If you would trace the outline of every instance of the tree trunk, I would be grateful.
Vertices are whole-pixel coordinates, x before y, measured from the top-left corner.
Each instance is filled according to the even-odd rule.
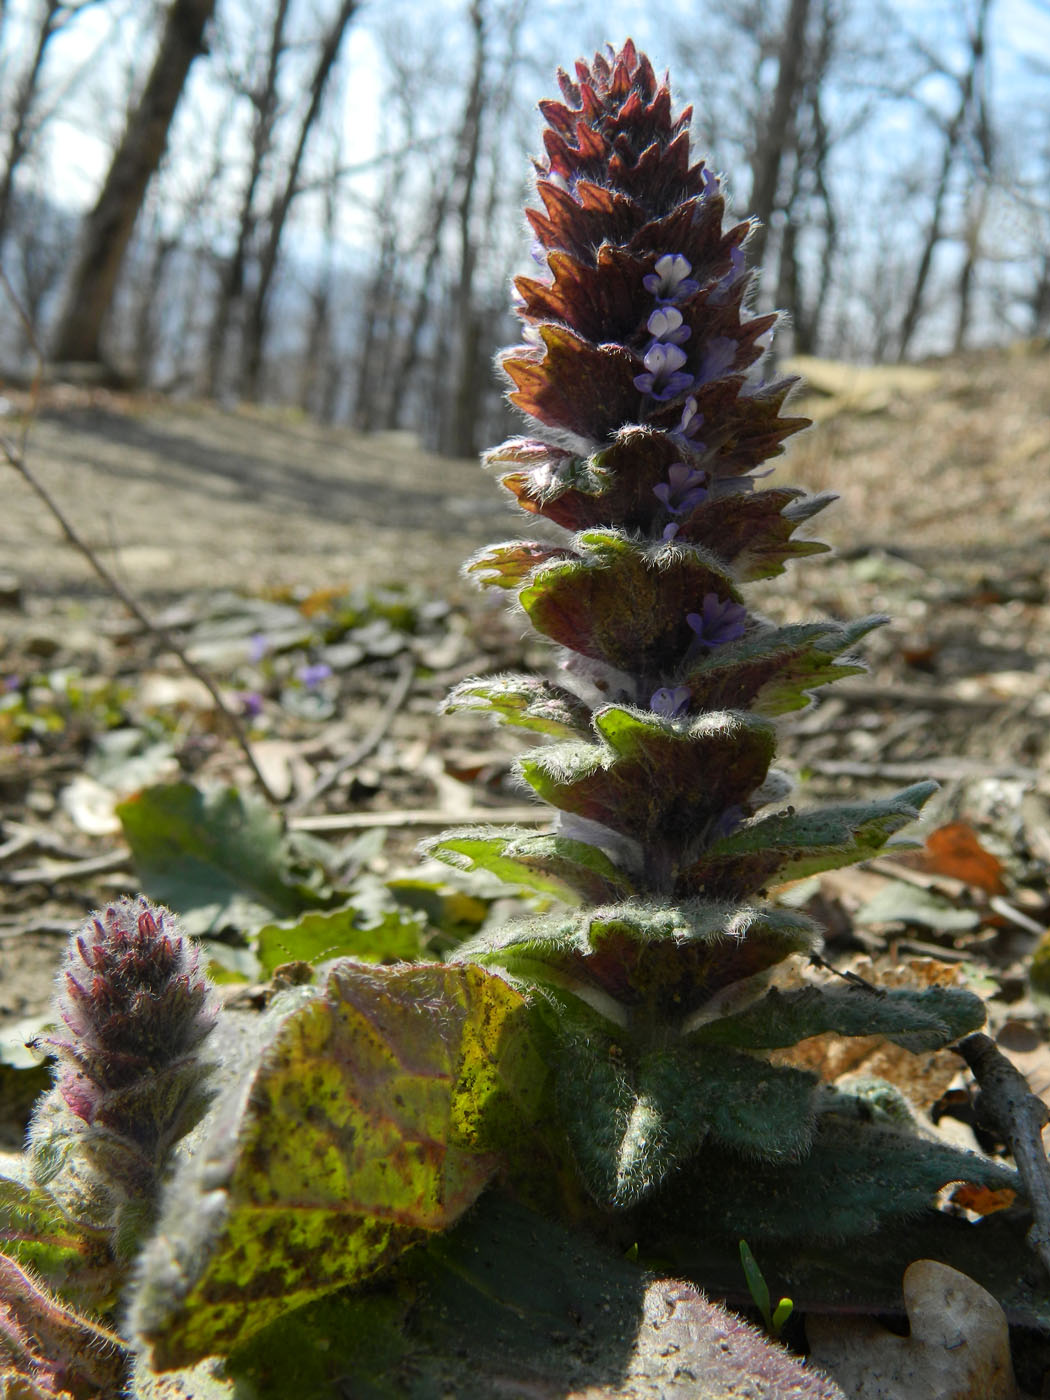
[[[776,196],[783,154],[792,124],[792,111],[798,92],[802,73],[809,0],[791,0],[778,55],[778,76],[770,112],[757,141],[752,166],[751,214],[759,221],[749,244],[749,260],[754,267],[761,268],[767,242],[769,222],[776,206]]]
[[[79,254],[52,351],[56,360],[100,363],[102,329],[111,305],[119,273],[149,183],[165,151],[169,130],[193,60],[204,50],[203,34],[217,0],[174,0],[168,9],[156,58],[145,88],[129,118],[124,135],[114,156],[96,206],[87,217]]]
[[[277,0],[272,25],[265,77],[260,88],[250,94],[255,113],[252,130],[251,159],[239,210],[236,244],[231,258],[221,267],[219,284],[209,336],[205,378],[208,395],[217,397],[220,390],[225,354],[233,308],[243,295],[245,267],[255,228],[255,206],[256,192],[266,157],[271,147],[277,107],[277,81],[281,58],[285,48],[284,34],[290,0]]]
[[[2,242],[8,223],[15,174],[29,148],[31,133],[29,118],[35,99],[47,47],[60,25],[60,3],[56,0],[44,0],[42,16],[37,32],[33,55],[19,88],[15,99],[5,167],[0,183],[0,242]]]
[[[459,272],[453,300],[456,341],[455,374],[451,388],[450,409],[441,449],[449,455],[471,457],[475,450],[478,391],[478,347],[480,330],[474,305],[473,287],[478,251],[472,232],[472,215],[477,178],[485,97],[484,80],[486,58],[485,41],[485,21],[482,0],[471,0],[469,15],[474,38],[474,57],[460,147],[460,158],[457,173],[458,197],[456,207],[460,244]]]
[[[980,0],[975,28],[971,38],[970,62],[966,73],[960,81],[960,100],[955,113],[945,129],[941,164],[929,223],[907,307],[901,322],[898,340],[898,360],[906,359],[923,310],[923,300],[936,249],[942,239],[945,210],[951,177],[959,153],[958,144],[969,114],[984,54],[984,35],[990,0]]]
[[[284,226],[293,201],[298,192],[299,176],[308,140],[322,106],[326,86],[337,59],[347,27],[359,4],[359,0],[341,0],[339,9],[323,39],[310,87],[309,102],[300,127],[298,138],[288,170],[285,184],[274,201],[271,211],[268,238],[261,257],[257,284],[246,316],[242,377],[242,390],[249,399],[258,398],[262,366],[268,304]]]

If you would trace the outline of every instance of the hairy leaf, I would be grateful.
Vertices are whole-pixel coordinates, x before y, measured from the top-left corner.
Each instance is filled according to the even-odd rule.
[[[445,1229],[473,1202],[496,1168],[499,1150],[523,1131],[539,1111],[546,1074],[527,1029],[523,999],[505,983],[477,968],[421,964],[383,969],[346,963],[332,970],[325,995],[311,998],[285,1019],[255,1072],[218,1102],[210,1118],[210,1134],[176,1179],[157,1233],[144,1258],[133,1324],[151,1342],[156,1365],[184,1365],[210,1353],[228,1350],[290,1308],[375,1271],[418,1240]]]
[[[893,834],[917,818],[920,807],[936,789],[935,783],[919,783],[888,799],[824,808],[798,814],[787,812],[756,820],[711,845],[694,865],[682,875],[680,883],[685,893],[703,892],[710,897],[731,897],[767,884],[778,884],[871,858],[885,848]]]
[[[815,1077],[802,1071],[777,1068],[764,1061],[722,1049],[677,1044],[639,1054],[608,1031],[564,1018],[556,1079],[559,1107],[585,1183],[600,1204],[623,1208],[646,1197],[709,1136],[759,1159],[797,1158],[808,1146],[814,1118]]]
[[[735,587],[722,562],[700,551],[663,543],[644,547],[614,531],[589,531],[576,536],[577,557],[553,562],[533,572],[518,598],[537,630],[572,650],[635,674],[669,674],[678,668],[696,637],[686,618],[701,608],[705,595],[714,594],[721,600],[741,601]]]
[[[451,830],[421,845],[426,853],[464,870],[486,870],[509,883],[524,886],[573,904],[583,901],[600,903],[629,895],[633,892],[630,878],[597,847],[559,835],[540,835],[524,829],[479,827]]]
[[[519,759],[517,769],[540,796],[557,807],[651,845],[672,844],[672,848],[701,838],[731,806],[744,802],[765,778],[774,750],[774,734],[769,723],[748,715],[719,712],[680,722],[621,706],[607,706],[597,712],[593,723],[602,743],[562,742]]]
[[[228,1361],[229,1370],[260,1400],[328,1400],[336,1391],[381,1400],[421,1400],[454,1395],[459,1400],[488,1400],[497,1395],[526,1395],[543,1400],[585,1395],[591,1400],[720,1400],[759,1387],[764,1400],[843,1400],[839,1389],[685,1283],[651,1276],[581,1235],[490,1193],[454,1230],[406,1256],[391,1282],[361,1293],[333,1295],[281,1319]]]
[[[584,909],[566,916],[551,915],[520,920],[479,936],[461,948],[459,955],[487,965],[500,966],[517,979],[558,987],[581,998],[611,1020],[623,1022],[631,1008],[644,1005],[673,1024],[681,1024],[713,997],[758,976],[793,953],[810,951],[818,938],[812,921],[794,911],[693,900],[671,905],[632,899],[619,904]]]
[[[510,674],[466,680],[452,689],[442,708],[447,712],[487,712],[502,722],[561,738],[587,736],[590,729],[590,709],[569,691],[541,678]]]
[[[940,1048],[979,1028],[985,1021],[984,1003],[974,994],[961,989],[933,987],[919,991],[904,989],[868,990],[862,987],[826,988],[811,986],[783,993],[775,989],[742,1012],[705,1023],[692,1034],[693,1043],[716,1044],[748,1049],[769,1049],[794,1045],[804,1038],[830,1031],[849,1036],[882,1035],[909,1051],[922,1052]]]
[[[801,624],[764,630],[714,649],[686,673],[683,682],[689,688],[694,709],[748,709],[759,715],[774,717],[808,705],[811,690],[850,675],[863,673],[864,666],[835,659],[887,619],[876,615],[845,625],[830,623]]]
[[[810,1153],[797,1163],[759,1161],[707,1142],[653,1204],[647,1223],[661,1241],[675,1226],[692,1240],[709,1235],[734,1241],[742,1235],[749,1240],[806,1242],[854,1239],[923,1212],[946,1183],[964,1181],[993,1188],[1020,1186],[1016,1172],[979,1155],[868,1120],[861,1105],[856,1116],[829,1114],[820,1117]],[[687,1221],[681,1213],[682,1199],[691,1202]]]

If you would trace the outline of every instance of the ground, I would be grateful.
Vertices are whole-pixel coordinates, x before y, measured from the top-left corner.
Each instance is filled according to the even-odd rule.
[[[782,758],[803,779],[802,798],[888,790],[928,775],[944,781],[937,813],[973,823],[1005,864],[1024,919],[999,937],[999,961],[1015,971],[1046,911],[1045,864],[1050,858],[1050,423],[1045,415],[1049,349],[1032,344],[909,368],[858,370],[825,362],[802,363],[809,386],[794,406],[817,420],[778,463],[777,479],[836,491],[841,498],[812,528],[837,549],[753,590],[760,608],[785,620],[886,611],[894,620],[865,646],[871,672],[784,725]],[[327,659],[330,634],[295,637],[295,608],[323,609],[331,592],[408,583],[434,615],[412,641],[419,668],[412,693],[376,750],[308,809],[308,815],[427,809],[522,801],[505,780],[515,740],[461,717],[437,721],[434,711],[450,681],[475,671],[545,659],[521,624],[471,592],[458,571],[472,549],[521,530],[496,483],[474,463],[430,456],[400,433],[369,438],[276,412],[152,401],[55,385],[42,392],[25,452],[30,466],[124,584],[192,644],[237,705],[241,690],[268,684],[278,701],[296,659]],[[18,1024],[42,1011],[64,928],[101,897],[132,884],[107,810],[98,820],[69,794],[102,728],[132,728],[167,705],[179,717],[157,773],[250,778],[196,682],[109,597],[24,482],[9,469],[0,528],[3,573],[0,672],[45,715],[32,735],[9,725],[0,770],[0,974],[0,1019]],[[384,711],[401,643],[366,633],[335,665],[337,685],[315,718],[280,701],[255,722],[261,760],[284,795],[302,797],[326,762],[337,760]],[[119,687],[116,717],[55,694],[71,668],[97,686],[106,678]],[[247,655],[253,630],[272,635],[275,668],[260,678]],[[278,613],[229,619],[231,591],[267,601]],[[4,422],[16,433],[29,397],[11,390]],[[418,830],[392,847],[407,857]]]

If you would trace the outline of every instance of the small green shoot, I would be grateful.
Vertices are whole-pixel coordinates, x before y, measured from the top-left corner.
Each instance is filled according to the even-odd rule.
[[[786,1297],[780,1299],[775,1309],[771,1309],[771,1298],[765,1278],[746,1241],[741,1239],[739,1243],[740,1256],[750,1294],[763,1319],[767,1332],[775,1338],[779,1338],[793,1310],[793,1300]]]

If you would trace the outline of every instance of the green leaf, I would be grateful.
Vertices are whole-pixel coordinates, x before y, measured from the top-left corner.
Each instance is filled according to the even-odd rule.
[[[775,988],[740,1014],[708,1021],[690,1034],[694,1043],[725,1045],[743,1049],[770,1049],[794,1045],[804,1038],[829,1031],[848,1036],[882,1035],[904,1048],[916,1052],[938,1049],[979,1028],[986,1018],[982,999],[963,989],[933,987],[920,991],[896,989],[869,991],[861,987],[827,988],[811,986],[784,993]]]
[[[668,904],[634,899],[620,903],[519,920],[481,934],[460,950],[460,957],[501,968],[527,984],[548,985],[578,997],[620,1025],[633,1007],[642,1006],[672,1024],[684,1025],[713,996],[762,973],[793,953],[810,952],[816,941],[815,925],[805,915],[771,906],[752,906],[696,900]]]
[[[742,803],[764,780],[775,749],[775,735],[769,722],[749,715],[724,712],[702,715],[690,721],[677,721],[631,708],[609,705],[595,713],[594,726],[602,742],[595,744],[566,741],[541,749],[518,760],[518,772],[540,796],[557,807],[637,839],[643,843],[672,843],[674,849],[702,839],[729,807]]]
[[[185,1365],[211,1353],[227,1351],[292,1307],[377,1271],[414,1243],[448,1227],[474,1201],[499,1164],[499,1151],[520,1141],[541,1110],[547,1073],[531,1036],[524,1001],[508,984],[476,967],[424,964],[379,969],[347,963],[332,969],[325,995],[310,997],[282,1022],[255,1072],[220,1098],[209,1115],[204,1140],[174,1180],[157,1233],[143,1258],[134,1324],[153,1344],[156,1366]]]
[[[822,808],[799,814],[789,811],[750,822],[732,834],[714,842],[681,878],[686,891],[730,898],[769,884],[787,883],[821,871],[853,864],[873,857],[885,848],[892,835],[917,818],[919,809],[938,786],[933,782],[913,785],[890,798],[864,803]]]
[[[280,820],[265,804],[232,788],[204,791],[187,782],[144,789],[116,807],[145,894],[179,913],[186,931],[200,936],[230,927],[246,930],[277,917],[294,918],[305,910],[330,905],[337,896],[304,878]]]
[[[642,545],[613,530],[581,532],[574,541],[580,555],[551,562],[536,570],[519,593],[519,600],[537,630],[570,649],[634,674],[667,674],[676,669],[696,638],[686,618],[698,609],[707,593],[740,602],[740,596],[724,564],[713,556],[697,549],[684,549],[674,544]]]
[[[631,879],[597,847],[559,835],[539,835],[526,829],[478,827],[451,830],[423,844],[426,853],[466,871],[488,870],[502,880],[532,889],[568,903],[600,903],[633,893]]]
[[[772,1318],[770,1294],[765,1278],[745,1240],[741,1239],[739,1243],[740,1258],[750,1294],[768,1328],[772,1328]]]
[[[871,616],[847,625],[828,623],[801,624],[780,628],[769,628],[713,649],[689,671],[682,682],[689,687],[694,709],[745,709],[770,718],[807,706],[811,690],[865,670],[863,665],[835,660],[873,629],[885,623],[885,617]]]
[[[69,1216],[47,1189],[28,1180],[0,1176],[0,1252],[33,1269],[38,1277],[75,1306],[96,1309],[113,1303],[123,1280],[112,1259],[109,1232],[94,1228]]]
[[[403,1258],[394,1278],[363,1293],[332,1295],[282,1318],[228,1360],[227,1369],[256,1400],[330,1400],[336,1393],[378,1400],[431,1400],[440,1396],[484,1400],[500,1395],[548,1400],[585,1395],[591,1400],[724,1400],[729,1395],[760,1394],[767,1400],[844,1400],[837,1387],[684,1283],[649,1275],[581,1234],[489,1193],[456,1228]]]
[[[295,921],[267,924],[258,932],[258,957],[264,975],[269,977],[277,966],[290,961],[318,962],[347,956],[365,962],[385,963],[418,960],[423,946],[423,917],[396,908],[373,917],[363,916],[355,905],[340,910],[307,913]]]
[[[454,687],[442,707],[444,712],[486,712],[504,723],[561,738],[588,736],[590,732],[590,709],[572,693],[544,679],[523,675],[507,674],[467,680]]]
[[[856,1114],[829,1113],[820,1117],[809,1154],[797,1161],[762,1161],[720,1145],[711,1137],[660,1195],[646,1219],[653,1232],[643,1239],[651,1248],[664,1250],[675,1227],[697,1241],[708,1235],[732,1241],[740,1235],[763,1242],[764,1257],[768,1244],[782,1239],[800,1248],[816,1241],[855,1239],[922,1212],[946,1183],[963,1181],[996,1189],[1005,1186],[1020,1189],[1016,1172],[979,1155],[869,1120],[867,1107],[858,1099]],[[791,1273],[779,1271],[799,1305],[803,1305]],[[686,1256],[680,1252],[673,1254],[682,1268]]]
[[[557,1060],[556,1085],[560,1115],[586,1186],[599,1204],[622,1208],[643,1199],[709,1135],[759,1158],[793,1158],[805,1150],[813,1130],[815,1076],[726,1050],[677,1044],[639,1053],[626,1036],[619,1036],[592,1017],[562,1015]]]

